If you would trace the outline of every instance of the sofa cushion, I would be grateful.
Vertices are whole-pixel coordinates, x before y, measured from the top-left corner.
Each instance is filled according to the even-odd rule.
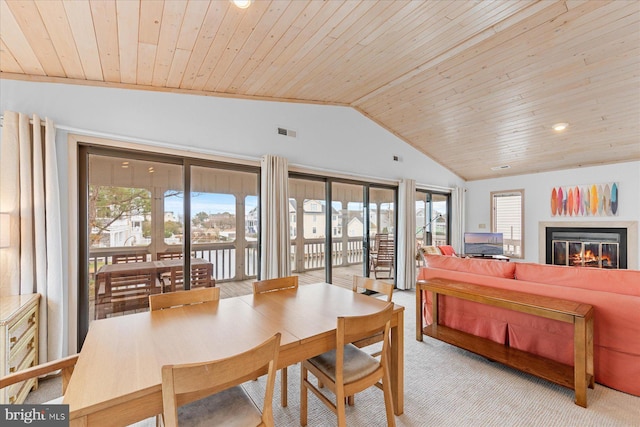
[[[442,255],[449,256],[457,256],[452,246],[448,245],[439,245],[438,248]]]
[[[462,258],[447,256],[431,255],[425,254],[426,267],[448,270],[460,271],[487,276],[499,277],[513,279],[515,276],[515,263],[493,260],[489,260],[469,258]]]
[[[584,267],[573,267],[528,263],[514,263],[515,269],[515,279],[520,280],[586,289],[636,296],[640,296],[640,270],[615,270]]]

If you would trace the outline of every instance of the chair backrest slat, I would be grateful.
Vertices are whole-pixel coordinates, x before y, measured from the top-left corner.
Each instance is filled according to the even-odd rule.
[[[220,288],[200,288],[187,291],[180,291],[157,294],[149,295],[149,303],[151,311],[178,306],[219,300],[220,296]]]
[[[222,391],[256,377],[267,373],[267,383],[262,413],[264,422],[268,417],[268,425],[272,425],[272,405],[275,376],[281,337],[280,332],[259,345],[245,352],[223,359],[199,363],[175,365],[166,365],[162,367],[162,380],[163,412],[165,425],[172,426],[177,426],[177,412],[178,402],[186,402]]]
[[[257,294],[288,289],[298,289],[298,276],[289,276],[287,277],[277,278],[273,279],[269,279],[258,281],[253,282],[253,293]]]
[[[390,283],[379,280],[364,277],[360,276],[354,276],[353,281],[353,291],[358,293],[358,289],[363,289],[380,293],[387,297],[387,302],[391,302],[393,293],[394,285]]]

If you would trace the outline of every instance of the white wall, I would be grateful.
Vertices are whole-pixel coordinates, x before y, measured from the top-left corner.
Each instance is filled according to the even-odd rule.
[[[494,191],[524,189],[525,198],[524,203],[525,262],[539,262],[538,222],[568,222],[640,221],[640,161],[631,162],[558,171],[467,182],[466,217],[466,231],[491,231],[491,206],[490,193]],[[580,186],[590,184],[602,184],[611,182],[619,182],[619,214],[615,216],[551,217],[550,197],[552,189],[559,186]],[[486,229],[480,229],[480,224],[486,224]],[[635,253],[640,254],[640,246]],[[636,265],[640,264],[639,258]]]
[[[464,184],[460,178],[359,113],[348,107],[260,101],[73,85],[5,80],[0,80],[0,109],[51,117],[57,125],[154,141],[159,145],[184,148],[190,151],[223,154],[233,157],[257,159],[266,153],[288,157],[290,164],[331,170],[342,173],[390,179],[412,178],[421,183],[447,187]],[[297,131],[297,138],[281,136],[276,133],[277,126]],[[58,143],[66,146],[66,132],[59,132]],[[393,155],[400,156],[401,162],[393,162]]]

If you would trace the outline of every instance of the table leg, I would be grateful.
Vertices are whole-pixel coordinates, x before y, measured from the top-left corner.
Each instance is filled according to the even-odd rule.
[[[587,408],[587,397],[586,393],[587,383],[587,356],[588,352],[587,347],[587,328],[585,318],[581,317],[576,317],[574,327],[574,380],[575,402],[578,405]]]
[[[416,341],[423,341],[423,311],[422,306],[423,308],[423,292],[419,284],[416,287]]]
[[[439,304],[439,300],[438,293],[434,292],[432,292],[432,308],[431,312],[432,316],[432,324],[434,328],[438,328],[437,327],[439,323],[439,310],[438,312]]]

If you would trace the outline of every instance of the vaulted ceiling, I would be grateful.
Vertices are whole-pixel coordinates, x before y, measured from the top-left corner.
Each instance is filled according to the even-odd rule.
[[[0,77],[212,95],[351,106],[463,178],[469,180],[636,160],[640,160],[640,4],[637,0],[495,1],[430,0],[426,1],[317,0],[307,1],[255,0],[248,9],[239,9],[227,0],[0,0]],[[569,126],[562,134],[551,130],[552,124],[565,121]]]

